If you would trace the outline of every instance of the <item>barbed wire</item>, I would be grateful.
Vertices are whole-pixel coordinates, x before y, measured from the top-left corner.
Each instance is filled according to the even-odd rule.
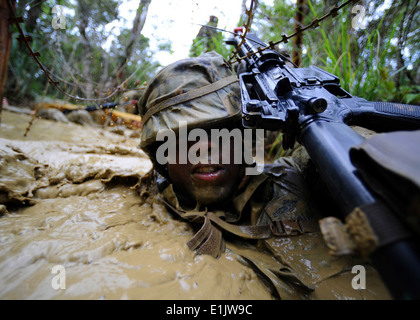
[[[23,21],[22,17],[17,17],[12,4],[11,0],[7,0],[6,2],[12,17],[10,21],[16,25],[19,33],[18,41],[23,43],[29,52],[29,54],[37,64],[47,78],[48,82],[56,88],[60,92],[66,96],[79,101],[104,101],[109,99],[116,95],[119,92],[125,89],[125,86],[128,82],[141,68],[140,66],[127,78],[109,94],[103,97],[95,98],[84,98],[72,95],[68,93],[59,86],[59,81],[54,80],[57,79],[68,85],[77,86],[77,85],[68,82],[49,71],[41,62],[38,58],[41,54],[38,52],[34,52],[30,44],[31,40],[31,37],[26,35],[20,25]],[[283,34],[281,40],[275,42],[271,41],[269,43],[265,48],[258,47],[257,51],[248,53],[246,57],[238,57],[238,50],[244,42],[247,34],[250,30],[251,23],[253,19],[256,6],[255,0],[251,0],[249,8],[245,8],[245,14],[248,16],[247,21],[244,26],[244,33],[237,35],[241,37],[241,41],[238,46],[238,48],[233,51],[232,55],[229,59],[230,63],[240,62],[240,61],[257,53],[261,54],[264,50],[271,49],[275,50],[275,46],[281,43],[287,43],[290,39],[307,30],[313,28],[317,28],[321,22],[329,17],[334,17],[338,15],[338,11],[350,3],[356,3],[361,0],[348,0],[340,5],[335,5],[330,9],[328,13],[319,18],[315,18],[311,23],[303,27],[298,26],[293,34],[289,35]]]
[[[242,45],[246,38],[247,32],[249,32],[249,22],[252,21],[253,14],[253,1],[251,2],[250,9],[246,9],[246,14],[248,15],[248,19],[247,23],[244,27],[246,31],[242,34],[238,34],[242,39],[237,49],[234,50],[229,60],[230,63],[234,63],[239,62],[245,58],[249,58],[253,55],[257,53],[261,54],[265,50],[270,49],[275,50],[275,46],[281,43],[286,43],[292,38],[302,33],[307,30],[312,28],[316,29],[320,24],[324,20],[331,16],[333,18],[338,15],[338,11],[346,6],[350,3],[355,4],[361,0],[348,0],[340,5],[335,4],[333,7],[331,7],[328,13],[319,18],[315,18],[311,23],[303,27],[298,26],[293,34],[289,35],[283,34],[281,40],[274,42],[270,41],[267,46],[262,48],[258,47],[256,52],[248,52],[246,56],[242,57],[239,57],[238,52],[239,49]],[[232,60],[235,58],[237,60]]]
[[[253,10],[254,10],[256,6],[254,6],[254,0],[251,0],[250,7],[248,10],[245,6],[245,14],[248,16],[247,21],[244,26],[245,30],[242,36],[241,37],[241,41],[239,44],[237,49],[239,50],[239,49],[242,45],[244,42],[246,38],[246,35],[250,29],[250,26],[254,15]],[[237,59],[237,50],[233,50],[233,55],[229,58],[228,62],[232,64],[232,63],[237,62],[232,60],[232,59],[236,57]]]
[[[87,88],[89,86],[94,85],[99,86],[99,83],[96,82],[90,79],[87,79],[84,75],[79,72],[76,71],[68,64],[64,54],[62,50],[61,44],[64,40],[62,39],[61,38],[59,42],[59,37],[60,33],[56,33],[54,39],[56,47],[56,51],[58,54],[59,59],[61,60],[65,71],[70,75],[73,80],[77,80],[76,77],[85,81],[85,83],[81,83],[78,80],[78,84],[69,84],[67,81],[67,85],[68,84],[72,86],[77,86],[83,88],[83,87]],[[73,51],[74,51],[76,45],[77,47],[78,43],[74,43],[76,44],[73,44]],[[57,75],[53,74],[56,78],[60,78]],[[61,81],[66,83],[62,78]],[[73,52],[69,55],[72,56]]]
[[[55,81],[52,74],[41,62],[38,58],[41,54],[38,52],[34,52],[31,47],[30,43],[33,39],[25,34],[19,23],[23,23],[23,18],[16,15],[13,4],[12,4],[11,0],[6,1],[11,16],[10,21],[16,25],[19,33],[18,41],[23,43],[29,52],[29,54],[33,59],[47,78],[48,82],[56,88],[60,92],[66,96],[76,100],[83,101],[103,101],[107,100],[111,98],[124,89],[129,80],[142,68],[140,66],[108,95],[103,97],[97,98],[84,98],[72,95],[66,92],[61,88],[59,86],[59,81]]]

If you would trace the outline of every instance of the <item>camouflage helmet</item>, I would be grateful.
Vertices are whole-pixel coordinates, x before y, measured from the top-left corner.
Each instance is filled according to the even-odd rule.
[[[142,116],[142,130],[140,147],[148,153],[148,149],[156,140],[156,136],[159,130],[168,129],[177,132],[180,121],[186,121],[188,128],[201,127],[207,127],[224,123],[239,123],[241,118],[240,99],[240,90],[237,77],[233,72],[222,56],[214,52],[209,52],[195,58],[183,59],[164,68],[154,77],[146,88],[143,96],[139,103],[139,111]]]

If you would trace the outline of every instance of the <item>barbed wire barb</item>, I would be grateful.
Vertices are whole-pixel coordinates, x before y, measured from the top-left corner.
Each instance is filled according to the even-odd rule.
[[[60,92],[66,96],[76,100],[83,101],[103,101],[111,98],[119,92],[124,89],[129,80],[141,69],[141,65],[125,80],[119,85],[108,95],[103,97],[97,98],[84,98],[76,96],[69,94],[59,87],[59,81],[55,81],[52,76],[40,61],[40,60],[37,58],[41,56],[39,52],[34,52],[31,47],[30,42],[31,38],[28,36],[26,36],[20,24],[24,22],[22,17],[17,17],[12,4],[11,0],[7,0],[6,2],[12,17],[8,20],[16,25],[19,33],[18,41],[23,43],[29,52],[29,54],[37,64],[40,68],[47,78],[48,82],[56,88]]]
[[[307,25],[303,27],[298,26],[295,32],[290,35],[283,34],[281,40],[275,42],[271,41],[269,43],[266,47],[262,48],[258,47],[257,52],[247,53],[249,54],[248,58],[253,55],[257,53],[261,53],[265,50],[270,49],[274,49],[276,45],[282,43],[286,44],[289,40],[297,35],[302,33],[311,28],[315,29],[320,26],[320,23],[329,17],[336,17],[339,11],[350,3],[355,4],[361,0],[348,0],[340,5],[335,4],[333,7],[331,7],[328,13],[318,18],[315,17],[313,21]],[[238,46],[238,50],[243,43],[245,38],[246,38],[246,34],[249,30],[250,26],[250,22],[254,14],[253,11],[256,8],[253,8],[253,2],[252,0],[249,11],[247,8],[245,11],[248,17],[247,23],[245,27],[245,31],[243,35],[239,35],[242,40]],[[230,64],[239,62],[247,57],[238,57],[238,51],[234,50],[232,55],[229,59]]]

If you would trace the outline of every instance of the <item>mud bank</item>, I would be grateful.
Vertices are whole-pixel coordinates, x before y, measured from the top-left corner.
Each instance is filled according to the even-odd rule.
[[[137,148],[138,139],[130,138],[133,134],[117,135],[103,129],[37,119],[25,139],[24,135],[30,119],[28,115],[3,111],[0,130],[0,299],[271,299],[270,293],[251,269],[241,264],[228,251],[217,260],[207,256],[197,256],[184,244],[194,235],[189,223],[176,219],[159,204],[149,205],[133,187],[152,166],[145,154]],[[58,266],[66,272],[52,272],[53,266]],[[65,285],[65,289],[57,288],[57,284]]]

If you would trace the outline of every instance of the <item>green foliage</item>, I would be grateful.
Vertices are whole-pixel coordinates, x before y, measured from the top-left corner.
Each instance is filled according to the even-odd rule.
[[[366,15],[369,19],[365,30],[356,30],[351,26],[356,14],[351,13],[352,3],[335,18],[329,18],[316,29],[303,32],[302,66],[316,65],[340,77],[342,86],[352,94],[371,100],[378,100],[420,104],[419,74],[420,54],[420,19],[416,16],[418,0],[392,0],[386,10],[380,10],[386,4],[385,0],[376,0],[367,2],[363,0],[359,3],[366,8]],[[142,36],[136,43],[132,54],[119,71],[121,56],[129,42],[131,29],[127,27],[123,28],[118,36],[110,43],[109,23],[123,22],[125,17],[119,17],[117,8],[121,1],[109,0],[98,2],[88,0],[18,0],[16,4],[17,14],[24,18],[23,28],[33,39],[32,48],[41,54],[40,60],[56,77],[64,91],[83,97],[98,97],[113,89],[140,66],[129,86],[146,81],[154,74],[159,66],[154,60],[148,39]],[[13,102],[20,103],[44,94],[65,98],[51,86],[27,52],[23,45],[16,40],[18,34],[13,27],[13,38],[6,89],[6,96]],[[278,41],[283,34],[294,33],[296,4],[290,0],[274,0],[270,6],[261,1],[253,20],[252,30],[266,41]],[[232,49],[223,42],[230,34],[213,31],[209,37],[198,37],[194,41],[189,55],[197,56],[204,52],[213,50],[228,58]],[[313,18],[322,16],[336,0],[307,0],[308,5],[304,15],[304,24],[309,24]],[[53,17],[51,10],[57,3],[68,9],[65,30],[54,30],[51,24]],[[40,11],[33,25],[29,25],[30,18],[34,16],[35,3],[40,3]],[[160,50],[172,51],[169,43],[160,46]],[[285,47],[291,52],[295,49],[291,40]]]
[[[417,83],[419,78],[418,67],[420,60],[419,53],[418,29],[414,28],[419,24],[418,19],[413,19],[409,14],[415,12],[415,0],[394,0],[385,12],[378,9],[385,4],[383,0],[376,0],[368,3],[360,2],[366,9],[367,24],[366,29],[353,29],[352,22],[356,17],[355,13],[351,13],[352,5],[340,11],[339,16],[325,20],[317,29],[306,30],[303,36],[303,59],[302,66],[316,65],[340,77],[342,87],[354,95],[371,100],[391,101],[420,104],[418,87]],[[296,7],[287,1],[275,0],[272,6],[262,4],[254,21],[257,32],[267,41],[281,39],[281,34],[290,34],[294,32],[294,18],[296,14]],[[304,24],[308,24],[316,17],[320,17],[328,11],[324,1],[316,0],[307,0],[308,8],[305,15]],[[398,48],[397,40],[405,32],[409,35],[406,39],[404,48]],[[403,68],[397,68],[400,51],[404,54],[403,60],[405,65]],[[295,50],[291,41],[285,47],[290,51]]]
[[[231,49],[226,44],[222,32],[215,32],[209,37],[196,37],[193,41],[192,46],[190,50],[190,57],[195,57],[199,56],[203,53],[213,51],[215,51],[220,54],[226,59],[231,54]]]
[[[108,0],[97,2],[89,0],[78,0],[74,1],[66,0],[54,1],[50,0],[38,1],[26,1],[18,0],[17,5],[17,14],[23,17],[25,22],[21,25],[26,33],[32,36],[33,40],[31,47],[42,55],[39,58],[42,64],[54,74],[53,78],[59,82],[59,86],[66,92],[72,95],[86,98],[104,97],[114,90],[122,81],[135,72],[136,72],[125,87],[133,88],[146,81],[154,74],[160,65],[153,58],[153,53],[149,48],[149,39],[141,35],[139,40],[135,44],[131,55],[119,69],[122,54],[130,39],[132,21],[127,21],[128,27],[123,28],[118,36],[114,37],[113,42],[109,41],[110,33],[109,24],[125,20],[117,14],[120,1],[114,0]],[[23,44],[17,41],[18,31],[13,26],[12,45],[5,94],[11,103],[19,104],[31,102],[39,96],[47,95],[53,97],[66,100],[70,99],[48,83],[47,79],[38,66],[29,55]],[[66,28],[54,30],[52,26],[53,15],[52,8],[58,4],[64,6],[66,10]],[[34,26],[29,27],[28,22],[35,6],[40,6],[41,10]],[[170,45],[166,45],[162,50],[170,50]],[[76,99],[71,103],[79,103]]]
[[[382,26],[382,21],[386,18],[387,14],[385,13],[377,28],[372,30],[371,32],[365,31],[365,36],[367,40],[365,46],[360,46],[355,40],[354,33],[347,32],[352,29],[351,20],[347,18],[349,12],[348,8],[345,12],[346,18],[342,18],[340,23],[337,28],[328,30],[328,34],[323,26],[319,27],[319,32],[322,37],[324,48],[324,52],[320,54],[319,60],[323,68],[339,77],[343,88],[355,95],[363,97],[369,100],[391,100],[395,97],[391,94],[395,91],[395,84],[390,80],[387,63],[392,52],[391,43],[397,27],[400,23],[402,18],[402,13],[396,20],[391,31],[387,42],[381,45],[380,40],[379,30]],[[308,55],[308,62],[314,60],[309,50]],[[315,8],[311,5],[311,12],[316,15]]]

